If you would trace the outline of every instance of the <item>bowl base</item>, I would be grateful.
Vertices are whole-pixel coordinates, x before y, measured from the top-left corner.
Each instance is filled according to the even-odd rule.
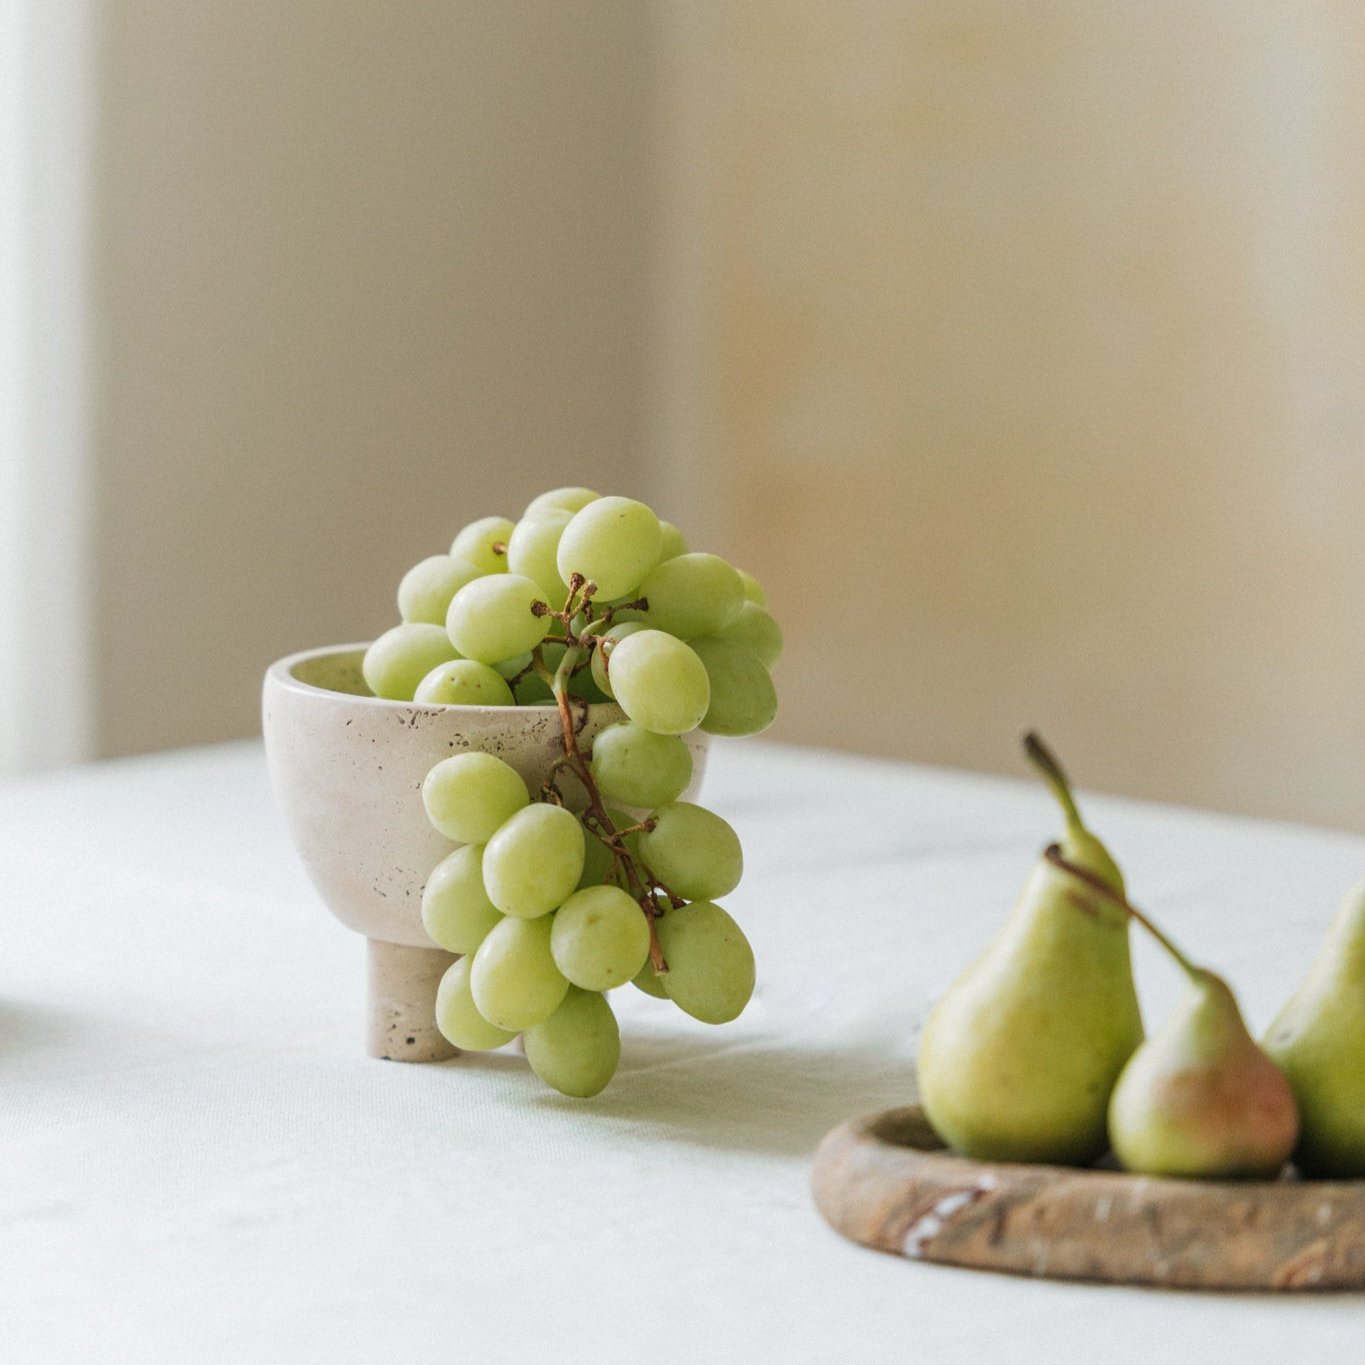
[[[445,971],[457,957],[438,948],[414,947],[370,939],[368,943],[368,1012],[366,1045],[369,1056],[412,1063],[442,1061],[457,1056],[459,1051],[440,1034],[435,1021],[436,990]]]

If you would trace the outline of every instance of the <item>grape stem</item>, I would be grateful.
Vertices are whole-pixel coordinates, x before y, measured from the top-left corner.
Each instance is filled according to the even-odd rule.
[[[643,597],[630,602],[619,603],[607,608],[602,618],[604,629],[610,628],[615,614],[619,611],[631,610],[648,611],[648,599]]]
[[[619,831],[610,817],[577,738],[588,717],[588,702],[582,698],[583,718],[575,724],[568,685],[573,674],[586,663],[601,631],[609,627],[614,607],[599,617],[592,616],[596,584],[575,573],[569,585],[569,595],[562,612],[540,612],[563,622],[565,654],[552,673],[539,646],[533,652],[531,667],[545,680],[553,692],[561,721],[563,754],[555,760],[545,789],[560,797],[556,779],[562,768],[569,767],[584,789],[589,804],[582,823],[612,854],[614,871],[624,879],[647,919],[650,935],[649,960],[657,974],[668,971],[657,932],[657,919],[661,912],[657,897],[661,893],[675,908],[686,903],[639,864],[623,843],[626,835],[654,828],[652,819]],[[583,611],[590,618],[576,634],[573,628],[574,616]]]
[[[679,908],[686,904],[685,899],[672,890],[666,885],[656,879],[652,878],[653,885],[668,898],[673,908]]]

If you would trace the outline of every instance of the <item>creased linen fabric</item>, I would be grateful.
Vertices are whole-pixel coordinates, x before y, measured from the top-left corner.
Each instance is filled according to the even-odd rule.
[[[737,1023],[711,1029],[628,987],[613,993],[624,1036],[622,1068],[603,1097],[584,1103],[549,1093],[511,1050],[428,1067],[373,1061],[361,1052],[364,944],[327,915],[300,869],[272,803],[259,745],[241,744],[98,765],[0,787],[0,1363],[174,1362],[303,1365],[384,1362],[721,1362],[1030,1361],[1067,1359],[1274,1362],[1358,1345],[1362,1310],[1354,1299],[1238,1299],[1025,1281],[904,1262],[849,1245],[824,1226],[807,1193],[811,1155],[821,1135],[843,1118],[911,1099],[916,1031],[927,1006],[994,931],[1059,818],[1041,786],[747,742],[715,745],[703,800],[734,824],[746,846],[746,878],[725,903],[752,939],[760,970],[755,1000]],[[1365,869],[1365,839],[1092,797],[1084,808],[1124,865],[1135,900],[1157,912],[1184,947],[1234,980],[1253,1028],[1262,1028],[1308,966],[1340,896]],[[1181,989],[1173,971],[1140,941],[1135,954],[1150,1026]]]

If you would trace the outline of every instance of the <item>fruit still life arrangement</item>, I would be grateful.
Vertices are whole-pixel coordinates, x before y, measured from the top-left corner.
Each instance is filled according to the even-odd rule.
[[[606,993],[629,984],[709,1024],[727,1023],[742,1012],[755,986],[755,960],[743,932],[718,901],[737,887],[744,867],[740,841],[725,819],[682,797],[694,780],[690,733],[743,737],[768,728],[778,708],[770,673],[783,641],[757,581],[713,554],[690,552],[680,533],[641,501],[563,487],[535,497],[518,521],[486,516],[458,532],[448,552],[425,558],[405,574],[396,593],[402,621],[367,647],[363,677],[373,696],[431,707],[552,707],[558,716],[563,748],[538,791],[498,755],[474,748],[436,761],[420,787],[426,818],[451,848],[426,879],[421,898],[422,924],[433,943],[459,956],[440,981],[435,1007],[439,1031],[459,1050],[491,1050],[521,1036],[527,1061],[541,1080],[568,1096],[591,1097],[606,1087],[620,1060],[619,1030]],[[581,740],[590,706],[614,701],[623,717]]]
[[[1258,1043],[1226,980],[1185,955],[1149,914],[1133,904],[1115,859],[1084,823],[1061,766],[1037,736],[1029,734],[1023,748],[1062,806],[1066,832],[1043,851],[1015,906],[994,939],[932,1007],[918,1043],[919,1104],[850,1120],[827,1134],[816,1157],[813,1185],[817,1205],[833,1227],[857,1243],[910,1258],[1031,1275],[1211,1289],[1365,1289],[1365,881],[1348,893],[1313,969]],[[1184,996],[1155,1031],[1145,1036],[1130,954],[1132,926],[1152,937],[1186,981]]]
[[[772,673],[783,639],[757,582],[716,555],[690,551],[678,530],[632,499],[565,487],[534,498],[518,520],[485,516],[404,574],[396,592],[401,621],[368,645],[329,647],[282,659],[267,672],[262,720],[275,791],[309,873],[333,915],[368,938],[370,1053],[416,1062],[519,1043],[535,1076],[559,1093],[586,1099],[603,1091],[619,1066],[622,1042],[609,992],[638,990],[706,1024],[727,1024],[747,1007],[757,979],[752,948],[723,904],[742,880],[744,853],[730,824],[694,801],[710,737],[755,735],[777,715]],[[1065,832],[1045,849],[998,935],[930,1010],[918,1047],[919,1103],[843,1123],[821,1143],[812,1182],[827,1221],[855,1241],[903,1256],[1036,1275],[1222,1289],[1365,1288],[1365,882],[1350,893],[1314,968],[1258,1043],[1225,979],[1186,956],[1146,909],[1134,904],[1116,860],[1085,824],[1060,764],[1034,734],[1024,748],[1062,808]],[[1150,935],[1186,981],[1185,998],[1152,1034],[1144,1030],[1129,947],[1133,932]]]
[[[995,940],[939,1001],[927,1020],[919,1050],[919,1084],[924,1111],[939,1136],[959,1154],[986,1160],[1086,1165],[1111,1152],[1125,1171],[1190,1178],[1276,1178],[1291,1158],[1302,1176],[1365,1177],[1365,883],[1352,891],[1312,972],[1259,1044],[1250,1035],[1230,985],[1212,971],[1189,960],[1151,918],[1128,901],[1123,876],[1107,849],[1084,824],[1062,769],[1035,734],[1025,738],[1025,751],[1054,791],[1065,815],[1065,835],[1045,850],[1014,910]],[[1188,980],[1186,996],[1159,1029],[1145,1040],[1129,953],[1130,921],[1154,937]]]

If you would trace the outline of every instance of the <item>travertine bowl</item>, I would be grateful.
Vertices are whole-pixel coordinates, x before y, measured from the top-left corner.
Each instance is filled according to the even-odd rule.
[[[334,916],[369,939],[368,1051],[374,1056],[413,1061],[440,1060],[455,1054],[434,1025],[434,997],[441,975],[454,958],[431,942],[420,920],[421,891],[430,872],[454,846],[427,823],[420,795],[423,778],[437,760],[476,748],[497,755],[518,771],[535,795],[563,747],[559,714],[554,706],[512,707],[445,706],[380,700],[369,693],[361,672],[364,643],[320,648],[283,658],[267,669],[263,691],[263,727],[268,765],[276,798],[309,875]],[[578,737],[585,750],[598,730],[624,717],[618,705],[607,703],[589,706]],[[697,731],[685,738],[695,760],[690,798],[700,787],[708,737]],[[574,779],[566,777],[566,795],[576,790]]]

